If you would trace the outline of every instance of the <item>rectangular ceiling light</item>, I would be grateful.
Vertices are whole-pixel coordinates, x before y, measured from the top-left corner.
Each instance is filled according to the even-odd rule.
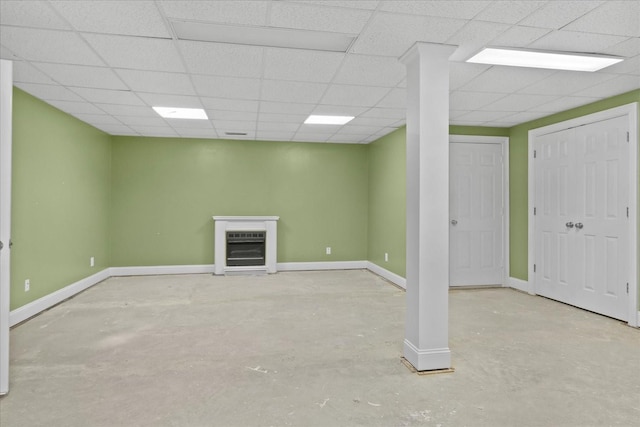
[[[544,51],[512,49],[492,48],[485,48],[480,52],[466,61],[466,62],[487,64],[550,69],[594,72],[622,61],[623,58],[610,56]]]
[[[206,113],[203,109],[191,108],[160,107],[152,107],[160,116],[164,118],[177,119],[195,119],[208,120],[208,117]]]
[[[355,40],[355,36],[346,34],[322,31],[302,30],[285,28],[241,26],[178,20],[172,20],[171,23],[179,40],[189,40],[259,46],[303,49],[340,52],[346,52]]]
[[[344,125],[350,121],[355,117],[351,116],[336,116],[314,115],[310,115],[304,122],[304,124],[313,124],[336,125]]]

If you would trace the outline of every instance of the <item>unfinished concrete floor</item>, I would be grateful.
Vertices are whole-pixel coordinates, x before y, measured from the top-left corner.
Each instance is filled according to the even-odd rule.
[[[587,426],[640,424],[640,332],[618,321],[508,289],[456,290],[450,293],[450,345],[456,373],[425,376],[410,373],[400,360],[403,339],[405,293],[367,271],[337,271],[329,272],[289,272],[257,277],[219,277],[199,275],[112,278],[11,330],[11,392],[0,401],[0,426],[24,426],[387,426],[426,425],[457,426]]]

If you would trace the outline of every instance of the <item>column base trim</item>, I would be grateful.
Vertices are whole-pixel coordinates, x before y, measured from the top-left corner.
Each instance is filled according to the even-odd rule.
[[[412,344],[408,339],[404,339],[404,358],[418,371],[426,371],[445,370],[451,368],[451,352],[449,348],[419,349]]]

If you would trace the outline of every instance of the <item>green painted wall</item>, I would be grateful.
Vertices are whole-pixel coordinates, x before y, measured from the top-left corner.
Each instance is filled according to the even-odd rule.
[[[533,129],[568,120],[633,102],[640,102],[640,89],[627,93],[529,122],[510,128],[510,264],[510,275],[523,280],[527,280],[528,276],[527,264],[528,260],[528,131]]]
[[[404,127],[369,144],[369,233],[368,260],[392,272],[404,277],[406,272],[406,145],[406,128]],[[460,135],[509,136],[509,130],[504,128],[460,126],[450,126],[449,133]],[[389,262],[384,262],[384,252],[389,253]]]
[[[281,217],[278,226],[278,262],[365,260],[367,256],[368,165],[365,145],[155,138],[129,137],[113,137],[111,260],[113,266],[131,266],[213,264],[214,215],[277,215]],[[332,255],[325,255],[326,246],[332,246]]]
[[[368,146],[369,152],[369,223],[368,260],[379,266],[404,277],[406,266],[406,126],[395,131],[375,141]],[[389,261],[385,263],[384,254],[389,253]]]
[[[13,150],[12,217],[11,294],[11,309],[17,308],[110,266],[109,251],[110,147],[110,136],[58,110],[18,89],[13,90]],[[24,291],[24,279],[30,279],[32,289],[28,292]],[[96,266],[90,267],[89,258],[95,256]]]

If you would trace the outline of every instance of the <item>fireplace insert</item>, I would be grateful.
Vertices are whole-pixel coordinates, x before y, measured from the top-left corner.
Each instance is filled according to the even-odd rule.
[[[226,244],[227,266],[262,266],[266,264],[265,253],[266,231],[228,231],[226,234]]]

